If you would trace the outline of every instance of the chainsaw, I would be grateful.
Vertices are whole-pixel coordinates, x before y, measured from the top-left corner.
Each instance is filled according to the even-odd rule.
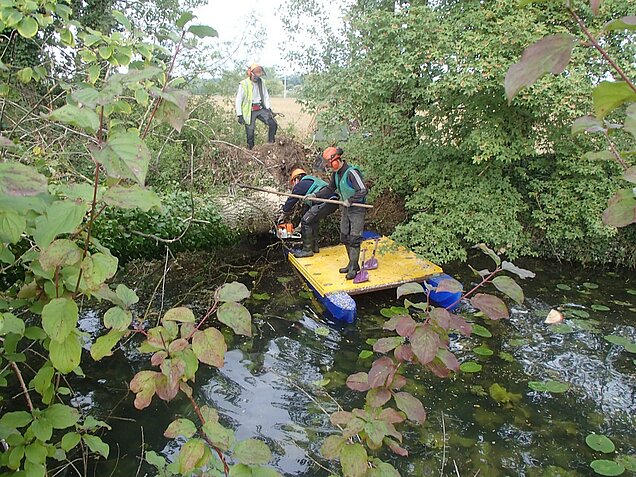
[[[292,223],[283,223],[278,225],[272,231],[276,236],[277,238],[282,239],[302,239],[300,232],[295,231],[295,229]]]

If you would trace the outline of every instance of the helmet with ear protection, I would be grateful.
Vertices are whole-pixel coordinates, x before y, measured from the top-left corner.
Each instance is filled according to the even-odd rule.
[[[338,169],[342,162],[341,157],[344,152],[340,147],[335,147],[331,146],[331,147],[326,148],[322,155],[324,161],[334,169]],[[335,161],[338,165],[333,165]]]

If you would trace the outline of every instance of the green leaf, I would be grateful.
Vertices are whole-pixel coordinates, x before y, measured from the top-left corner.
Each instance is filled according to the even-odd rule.
[[[104,457],[104,458],[108,458],[109,450],[109,446],[105,443],[97,436],[85,434],[82,437],[83,442],[86,444],[91,451],[100,455]]]
[[[196,434],[197,430],[196,426],[191,420],[182,418],[172,421],[168,427],[164,432],[164,436],[172,439],[181,436],[188,438],[192,437]]]
[[[33,433],[37,439],[44,442],[48,441],[52,437],[53,429],[50,423],[46,418],[41,416],[34,420],[29,428]]]
[[[96,253],[87,257],[86,257],[82,263],[81,268],[83,272],[82,282],[81,285],[85,285],[89,291],[96,290],[100,288],[105,280],[113,277],[117,270],[118,262],[117,258],[103,253]]]
[[[366,450],[361,444],[356,443],[354,444],[348,444],[343,447],[340,454],[340,461],[344,475],[348,477],[363,477],[367,470],[368,466],[368,458]]]
[[[0,317],[2,318],[2,326],[0,326],[0,336],[4,336],[10,333],[20,336],[23,336],[25,332],[25,324],[23,320],[14,316],[13,314],[9,313],[0,313]]]
[[[187,30],[192,33],[196,36],[200,38],[211,37],[217,37],[218,35],[217,31],[211,27],[204,25],[191,25]]]
[[[463,372],[470,373],[474,373],[478,372],[482,370],[482,365],[477,363],[473,361],[466,361],[461,364],[459,369]]]
[[[519,62],[511,66],[506,75],[504,85],[509,104],[520,90],[531,85],[546,73],[561,74],[569,62],[573,48],[578,42],[577,37],[565,33],[547,36],[525,49]]]
[[[500,291],[508,296],[518,303],[522,304],[524,300],[524,295],[523,291],[519,285],[511,278],[506,276],[497,276],[492,281],[493,285]]]
[[[8,412],[5,412],[0,419],[0,428],[17,429],[24,427],[30,423],[33,419],[32,415],[25,411],[12,411]]]
[[[586,444],[595,451],[599,451],[603,453],[613,453],[615,450],[615,446],[613,442],[609,438],[604,435],[598,434],[589,434],[585,440]]]
[[[499,256],[491,249],[483,243],[480,243],[472,247],[480,250],[485,254],[489,256],[495,263],[498,267],[501,263],[501,260]]]
[[[472,325],[472,334],[483,337],[487,338],[492,337],[492,333],[486,328],[478,324],[474,323]]]
[[[246,286],[242,283],[238,282],[230,282],[232,283],[227,283],[220,287],[216,292],[216,300],[223,302],[238,302],[249,297],[250,293]]]
[[[482,346],[475,347],[473,350],[474,353],[483,356],[490,356],[494,354],[494,353],[491,349],[486,346],[482,345]]]
[[[603,312],[610,311],[610,308],[604,305],[598,304],[593,304],[592,303],[591,308],[596,311]]]
[[[625,467],[625,469],[631,472],[636,472],[636,457],[629,455],[619,455],[615,460],[616,462]]]
[[[160,211],[162,207],[160,198],[154,191],[141,187],[135,184],[129,187],[118,185],[109,188],[103,196],[103,201],[110,205],[124,209],[139,209],[146,212],[152,209]]]
[[[81,435],[76,432],[68,432],[63,436],[60,444],[62,449],[67,452],[74,448],[79,443],[81,439]]]
[[[632,102],[636,101],[636,94],[626,82],[619,81],[615,82],[603,81],[595,87],[592,93],[596,117],[601,120],[610,112],[619,106],[626,102]]]
[[[23,37],[28,38],[32,38],[37,34],[38,30],[38,24],[36,20],[32,17],[25,16],[20,22],[17,27],[18,33]]]
[[[186,23],[195,18],[195,14],[194,16],[192,12],[187,11],[183,13],[182,13],[178,20],[175,23],[178,29],[183,29]]]
[[[551,380],[541,382],[537,381],[531,381],[528,383],[528,387],[536,391],[542,392],[555,393],[563,393],[569,390],[569,384],[567,383]]]
[[[622,346],[627,348],[629,346],[633,344],[630,339],[629,339],[625,337],[614,335],[607,335],[603,337],[607,341],[612,344]]]
[[[127,132],[125,133],[115,133],[108,138],[107,142],[91,148],[92,155],[96,161],[103,165],[110,177],[130,179],[135,181],[142,186],[144,185],[150,158],[150,152],[145,144],[136,132]]]
[[[249,310],[239,303],[231,302],[225,302],[217,309],[217,316],[220,322],[221,322],[232,328],[236,334],[250,337],[252,336],[251,323],[251,316]]]
[[[121,12],[116,10],[112,10],[111,14],[115,20],[123,26],[126,30],[130,31],[132,30],[132,26],[130,20]]]
[[[43,414],[50,423],[54,429],[65,429],[74,425],[78,422],[80,416],[78,410],[66,405],[57,403],[52,405],[43,412]]]
[[[21,235],[26,230],[26,219],[22,216],[12,211],[0,209],[0,242],[16,244],[20,239]]]
[[[226,451],[230,449],[234,441],[234,432],[231,430],[224,427],[217,422],[211,421],[213,422],[208,421],[203,426],[203,430],[206,436],[212,443],[214,445],[220,448],[221,450]]]
[[[38,217],[35,221],[35,229],[33,233],[33,237],[39,247],[43,249],[49,246],[56,236],[61,234],[74,232],[82,222],[84,218],[86,210],[85,206],[66,200],[54,202],[46,211],[45,214]]]
[[[266,464],[271,460],[272,456],[270,449],[263,441],[251,438],[240,442],[234,446],[233,453],[234,458],[240,463],[248,465],[257,465]]]
[[[63,342],[54,341],[52,340],[49,345],[49,356],[54,367],[59,371],[66,374],[74,370],[80,364],[82,347],[78,338],[74,333],[68,336]]]
[[[629,133],[636,138],[636,104],[632,104],[627,108],[626,112],[626,116],[624,124],[624,130]]]
[[[629,16],[625,16],[621,18],[615,19],[605,24],[603,28],[604,31],[621,30],[636,30],[636,16],[633,15]]]
[[[161,374],[154,371],[139,371],[133,378],[130,383],[130,390],[136,394],[136,397],[134,403],[135,408],[139,410],[143,409],[150,405],[153,396],[154,396],[156,389],[156,378]]]
[[[175,307],[177,308],[172,308],[167,311],[166,312],[162,320],[163,321],[170,321],[186,323],[193,323],[196,321],[193,311],[186,307]]]
[[[607,476],[618,476],[624,473],[625,469],[622,465],[616,462],[608,460],[597,460],[593,461],[590,465],[595,472],[600,475]]]
[[[43,270],[49,272],[54,272],[57,267],[76,264],[82,259],[82,251],[75,242],[67,239],[59,239],[53,241],[48,247],[41,252],[39,259],[40,264]]]
[[[42,310],[42,327],[47,334],[53,341],[62,342],[72,333],[76,326],[78,321],[78,309],[77,305],[73,300],[66,298],[57,298],[50,301]]]
[[[4,162],[0,164],[0,195],[17,196],[32,196],[47,193],[47,178],[38,172],[32,167],[13,162]]]
[[[48,116],[51,120],[65,123],[90,132],[94,133],[98,130],[100,123],[99,117],[94,110],[87,108],[81,108],[75,105],[67,104],[51,112]]]
[[[509,316],[508,310],[504,302],[500,299],[492,295],[486,294],[477,294],[470,299],[470,303],[476,308],[483,312],[490,320],[498,320],[504,318],[508,318]]]
[[[636,183],[636,166],[632,166],[630,167],[624,171],[622,178],[627,181],[634,183]]]
[[[549,329],[551,333],[567,334],[571,333],[575,330],[568,324],[562,323],[559,323],[548,326]]]
[[[43,464],[46,462],[47,454],[47,448],[38,441],[34,441],[25,448],[25,456],[28,461],[34,464]]]
[[[592,116],[587,115],[579,118],[575,120],[572,126],[571,132],[572,136],[582,132],[594,133],[603,132],[606,130],[602,122]]]
[[[222,333],[215,328],[211,327],[204,330],[196,331],[192,338],[192,349],[197,358],[203,363],[220,368],[224,366],[224,357],[227,350],[227,346]]]
[[[113,349],[119,342],[126,332],[112,329],[105,335],[98,337],[95,342],[91,347],[90,352],[92,358],[96,361],[100,361],[103,357],[112,355]]]
[[[128,327],[132,321],[132,313],[119,307],[113,307],[106,311],[104,318],[104,326],[107,328],[111,328],[117,331],[126,331]]]
[[[331,435],[326,438],[321,447],[320,452],[323,457],[329,460],[336,460],[339,458],[341,450],[346,444],[347,440],[340,435]]]
[[[315,329],[315,334],[319,335],[317,336],[322,336],[324,337],[329,336],[330,333],[329,328],[321,326]]]
[[[397,289],[397,297],[398,299],[403,296],[407,295],[421,293],[425,293],[424,288],[420,283],[411,282],[399,286]]]
[[[359,358],[361,359],[365,359],[370,357],[373,356],[374,353],[372,351],[368,350],[362,350],[359,354]]]
[[[116,290],[116,294],[126,307],[128,307],[138,302],[139,298],[135,292],[123,284],[118,284]]]
[[[636,199],[632,190],[626,189],[628,190],[620,190],[608,201],[608,207],[603,213],[602,217],[605,224],[617,227],[624,227],[633,223],[636,223]]]

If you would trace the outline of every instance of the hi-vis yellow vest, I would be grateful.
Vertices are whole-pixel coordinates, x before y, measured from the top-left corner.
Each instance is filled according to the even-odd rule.
[[[245,78],[241,83],[244,93],[241,106],[241,110],[243,117],[246,122],[249,122],[251,118],[253,90],[254,84],[249,78]],[[265,89],[265,82],[261,79],[263,86],[263,92]],[[265,101],[261,97],[261,102]],[[264,104],[263,102],[263,107],[265,107]]]

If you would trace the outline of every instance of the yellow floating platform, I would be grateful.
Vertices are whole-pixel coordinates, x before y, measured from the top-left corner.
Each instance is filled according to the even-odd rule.
[[[288,254],[290,262],[303,276],[322,297],[338,292],[342,292],[353,295],[386,289],[395,288],[402,284],[410,282],[422,282],[430,276],[442,273],[442,268],[425,259],[420,258],[414,253],[403,247],[398,247],[393,240],[387,237],[381,237],[379,241],[376,256],[379,265],[377,269],[368,270],[369,281],[357,284],[350,280],[346,280],[344,274],[339,273],[338,269],[348,264],[348,257],[344,245],[321,248],[319,253],[311,257],[299,258],[294,257],[292,253]],[[375,239],[363,241],[361,248],[365,253],[365,261],[371,258],[374,246]]]

